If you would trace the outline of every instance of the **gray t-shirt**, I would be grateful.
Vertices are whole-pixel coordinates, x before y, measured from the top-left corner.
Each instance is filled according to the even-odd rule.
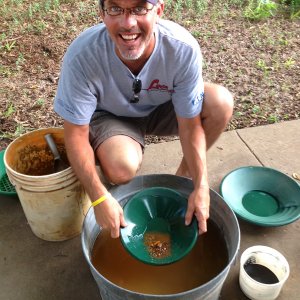
[[[105,110],[118,116],[141,117],[149,115],[157,106],[170,100],[173,102],[176,114],[185,118],[190,118],[199,114],[202,108],[204,89],[202,74],[202,56],[198,43],[186,29],[173,22],[165,20],[160,20],[155,29],[156,40],[155,49],[139,74],[135,76],[116,55],[114,45],[109,35],[105,25],[101,23],[86,30],[75,39],[68,49],[64,57],[56,96],[53,109],[64,119],[74,124],[81,125],[89,124],[91,118],[95,110]],[[141,79],[142,85],[138,103],[129,103],[133,96],[132,85],[135,78]]]

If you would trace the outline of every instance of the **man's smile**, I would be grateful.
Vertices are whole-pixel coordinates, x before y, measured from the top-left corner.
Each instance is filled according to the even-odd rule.
[[[120,34],[120,35],[123,40],[130,41],[137,39],[138,35],[139,34]]]

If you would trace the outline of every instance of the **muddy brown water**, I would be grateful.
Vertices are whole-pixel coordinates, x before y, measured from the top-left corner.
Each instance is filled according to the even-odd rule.
[[[28,145],[19,151],[13,167],[14,170],[24,175],[37,176],[49,175],[55,173],[54,166],[54,158],[52,153],[48,147],[43,147],[32,145],[33,146]],[[67,157],[65,148],[63,144],[58,144],[57,147],[63,161],[69,166],[69,163]]]
[[[92,263],[97,270],[101,274],[107,279],[117,285],[126,289],[137,292],[147,294],[158,294],[163,295],[179,293],[190,290],[204,284],[215,277],[225,268],[228,263],[228,253],[225,241],[218,228],[213,221],[208,221],[208,232],[198,237],[197,243],[189,254],[179,261],[170,265],[160,266],[147,265],[132,257],[125,249],[119,239],[112,239],[108,231],[102,229],[95,242],[92,253]]]

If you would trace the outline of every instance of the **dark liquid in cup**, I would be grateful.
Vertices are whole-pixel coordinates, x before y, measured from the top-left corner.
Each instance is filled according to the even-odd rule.
[[[188,255],[179,261],[169,265],[159,266],[148,265],[139,261],[131,256],[125,249],[119,239],[112,239],[107,231],[101,231],[95,242],[92,253],[92,263],[99,273],[107,279],[119,286],[132,291],[148,294],[173,294],[190,290],[196,288],[212,279],[222,271],[228,265],[228,253],[225,241],[220,231],[217,226],[213,221],[208,221],[208,232],[198,237],[197,243]]]
[[[261,283],[268,284],[274,284],[279,282],[278,278],[277,277],[271,270],[264,266],[260,264],[257,264],[249,263],[244,265],[244,268],[247,274],[252,278],[257,281]]]

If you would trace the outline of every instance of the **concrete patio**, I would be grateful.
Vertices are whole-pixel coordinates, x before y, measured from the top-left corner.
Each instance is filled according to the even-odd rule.
[[[98,289],[83,255],[79,236],[70,240],[62,242],[47,242],[36,237],[32,232],[28,224],[18,199],[1,196],[0,209],[0,299],[7,300],[31,300],[100,299]],[[219,185],[223,177],[229,172],[236,168],[243,166],[265,166],[274,168],[290,176],[295,172],[300,174],[300,119],[271,125],[225,132],[208,153],[208,169],[211,188],[219,193]],[[239,258],[244,249],[254,245],[264,245],[272,247],[279,251],[287,258],[291,270],[290,275],[278,299],[283,300],[298,300],[300,293],[300,245],[299,241],[300,227],[300,221],[280,227],[260,227],[246,222],[239,219],[241,234],[241,242],[239,254],[226,280],[221,293],[221,300],[242,300],[247,299],[240,290],[238,281],[239,263]],[[143,165],[139,173],[140,175],[165,173],[174,174],[181,157],[180,141],[176,140],[147,146]]]

